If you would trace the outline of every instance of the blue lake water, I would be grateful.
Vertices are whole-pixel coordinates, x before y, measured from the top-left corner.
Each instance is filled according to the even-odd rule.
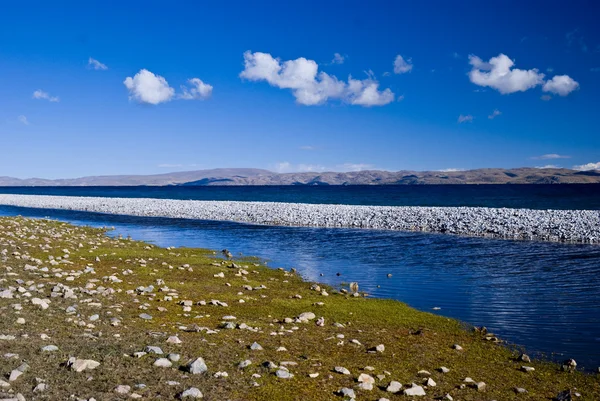
[[[600,246],[468,238],[448,235],[369,230],[269,227],[234,223],[120,216],[64,211],[0,207],[0,215],[21,215],[35,217],[48,217],[90,226],[115,226],[115,232],[162,246],[188,246],[218,249],[228,248],[235,254],[253,255],[267,260],[272,267],[296,267],[305,278],[337,286],[342,282],[357,281],[361,288],[374,296],[397,299],[419,309],[459,319],[477,326],[483,325],[503,339],[524,346],[531,353],[541,353],[556,359],[574,358],[588,370],[600,366]],[[457,186],[452,188],[404,187],[332,188],[297,187],[261,188],[224,188],[206,187],[181,189],[177,187],[157,188],[21,188],[19,193],[103,196],[131,196],[187,199],[268,200],[325,203],[376,204],[370,200],[378,199],[380,204],[414,204],[506,206],[566,209],[571,208],[600,209],[600,192],[596,186],[496,186],[511,189],[507,192],[483,186]],[[17,190],[2,188],[1,192]]]

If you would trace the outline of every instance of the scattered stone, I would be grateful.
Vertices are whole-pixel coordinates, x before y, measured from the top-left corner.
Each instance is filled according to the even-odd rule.
[[[526,366],[521,366],[521,370],[525,372],[531,372],[535,371],[535,368],[534,367]]]
[[[396,381],[391,381],[389,385],[387,386],[386,391],[392,393],[397,393],[402,389],[402,385],[400,382]]]
[[[349,397],[347,398],[355,399],[356,397],[354,390],[350,388],[344,387],[339,390],[336,392],[340,395],[344,397]]]
[[[440,372],[445,374],[450,372],[450,369],[446,368],[448,367],[443,366],[438,369]]]
[[[463,347],[458,344],[454,344],[453,347],[453,349],[460,351],[464,350],[463,349]]]
[[[28,366],[25,362],[18,367],[12,371],[11,372],[9,376],[9,382],[12,382],[16,380],[25,372],[29,369],[29,364]]]
[[[41,348],[41,350],[45,352],[52,352],[57,351],[60,349],[55,345],[48,345]]]
[[[289,379],[295,376],[286,369],[280,368],[275,373],[275,375],[279,378],[285,379]]]
[[[186,369],[189,373],[194,374],[200,374],[205,373],[208,369],[208,368],[203,358],[200,357],[189,363],[186,367]]]
[[[140,318],[146,320],[151,320],[152,318],[152,316],[146,313],[143,313],[139,315]]]
[[[202,398],[203,398],[203,394],[202,393],[198,388],[192,387],[182,392],[179,396],[180,399],[189,398],[197,399]]]
[[[92,370],[100,366],[100,363],[96,361],[92,360],[77,359],[73,357],[72,358],[71,357],[67,363],[67,364],[70,368],[76,372],[82,372],[85,370]]]
[[[531,361],[530,357],[526,354],[524,354],[524,353],[520,355],[519,360],[523,362],[530,363]]]
[[[159,367],[163,367],[167,368],[172,367],[172,363],[169,359],[165,358],[158,358],[153,364],[153,366]]]
[[[251,365],[252,363],[252,361],[248,360],[244,360],[238,364],[238,368],[243,369]]]
[[[350,375],[351,373],[347,368],[339,366],[336,366],[334,369],[335,372],[345,375]]]
[[[127,394],[131,391],[131,387],[127,385],[118,385],[114,390],[115,393],[120,394]]]
[[[413,382],[412,387],[403,390],[403,394],[407,396],[425,396],[426,394],[425,389],[424,391],[423,387],[419,386],[414,383]]]
[[[263,350],[263,347],[259,344],[256,342],[253,343],[248,347],[252,350]]]

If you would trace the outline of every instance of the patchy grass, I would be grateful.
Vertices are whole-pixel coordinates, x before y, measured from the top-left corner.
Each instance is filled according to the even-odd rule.
[[[73,395],[78,399],[124,399],[136,392],[144,399],[173,399],[188,387],[199,387],[207,400],[320,400],[343,399],[334,393],[342,387],[354,388],[358,400],[407,399],[411,397],[384,392],[390,381],[422,384],[424,379],[416,372],[427,369],[437,386],[426,388],[427,396],[420,399],[432,400],[449,394],[456,400],[552,400],[560,391],[576,388],[584,400],[600,400],[600,380],[597,375],[561,371],[556,364],[541,361],[519,362],[517,353],[467,329],[461,322],[416,310],[396,301],[354,297],[322,285],[330,296],[324,296],[295,274],[262,266],[253,258],[233,261],[240,268],[228,268],[232,263],[213,251],[187,248],[163,249],[141,242],[107,237],[103,230],[51,221],[0,217],[0,290],[14,287],[14,299],[0,299],[0,335],[15,335],[15,340],[0,340],[0,373],[5,381],[11,371],[25,361],[31,368],[1,392],[21,393],[28,399],[60,400]],[[160,346],[164,352],[181,354],[181,359],[170,368],[153,367],[156,355],[132,356],[149,345]],[[69,357],[95,360],[101,363],[98,369],[77,373],[64,366]],[[206,374],[192,375],[180,370],[188,361],[202,356],[209,368]],[[263,366],[264,361],[297,363],[288,367],[294,378],[278,379],[273,370]],[[309,311],[325,319],[325,326],[284,320]],[[371,374],[376,379],[373,391],[357,390],[356,379],[361,372]],[[237,324],[244,323],[257,331],[220,328],[225,315],[233,315]],[[72,289],[77,298],[51,297],[52,288],[60,283]],[[484,393],[471,387],[459,388],[467,376],[487,384]],[[116,395],[113,389],[119,384],[132,386],[130,395]],[[29,300],[35,297],[52,301],[44,311]],[[40,378],[50,386],[43,393],[32,392]],[[344,376],[332,371],[335,366],[344,366],[353,374]],[[384,353],[367,353],[368,348],[384,343]],[[51,344],[59,346],[58,352],[41,352],[40,347]],[[165,342],[168,336],[177,335],[183,344],[177,345]],[[191,311],[184,312],[181,300],[193,300]],[[248,346],[257,341],[265,350],[252,352]],[[248,359],[254,363],[243,370],[237,367],[239,362]],[[136,292],[137,287],[155,286],[151,292]],[[228,303],[227,307],[210,305],[211,299]],[[522,365],[535,367],[535,372],[521,372]],[[215,372],[228,372],[228,378],[214,378]],[[72,315],[64,311],[74,305],[78,311]],[[139,319],[141,313],[151,314],[152,320]],[[436,370],[445,365],[451,372],[444,374]],[[516,387],[527,389],[527,394],[516,394]],[[120,325],[111,326],[111,318],[119,318]],[[461,344],[463,351],[453,350],[453,344]],[[114,276],[123,282],[111,282],[107,277]],[[9,353],[19,354],[11,359],[1,355]],[[26,324],[16,324],[17,318],[25,318]],[[94,313],[100,316],[95,322],[89,319]],[[318,378],[309,378],[308,373],[319,373]]]

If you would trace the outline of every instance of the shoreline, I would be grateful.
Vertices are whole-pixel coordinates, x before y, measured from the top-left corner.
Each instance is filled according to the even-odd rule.
[[[129,386],[128,395],[175,397],[193,386],[200,389],[207,399],[256,400],[345,399],[337,395],[344,388],[357,393],[357,399],[395,399],[400,395],[422,390],[423,399],[438,399],[450,395],[462,400],[513,399],[552,399],[565,390],[582,393],[582,400],[600,397],[600,382],[594,375],[562,371],[557,364],[525,358],[495,340],[493,333],[467,332],[461,322],[410,308],[401,302],[352,296],[327,286],[308,282],[292,272],[274,269],[245,260],[228,261],[207,250],[188,248],[160,248],[147,243],[107,237],[106,231],[45,220],[18,218],[0,218],[0,242],[9,245],[1,260],[0,304],[7,309],[0,325],[1,345],[20,356],[6,362],[5,371],[27,364],[23,377],[39,377],[50,386],[45,395],[60,400],[75,390],[77,397],[124,398],[114,392]],[[71,357],[97,361],[92,380],[61,364]],[[166,369],[155,364],[162,356],[148,352],[136,358],[132,353],[153,346],[180,355],[180,361],[171,361]],[[26,378],[9,382],[10,389],[29,397],[34,394]],[[209,372],[190,373],[188,361],[196,361],[199,356]],[[18,279],[28,280],[29,292],[19,290]],[[40,347],[51,343],[59,350],[39,353]],[[13,324],[17,317],[24,319],[22,324]],[[165,379],[155,383],[157,374]],[[249,361],[242,369],[239,363]]]
[[[478,237],[514,240],[531,240],[552,242],[592,244],[600,244],[600,211],[584,210],[544,210],[476,207],[369,206],[267,202],[219,201],[197,201],[145,198],[120,198],[0,194],[0,205],[20,207],[66,210],[147,217],[158,217],[221,221],[277,226],[285,226],[370,229],[449,234]]]

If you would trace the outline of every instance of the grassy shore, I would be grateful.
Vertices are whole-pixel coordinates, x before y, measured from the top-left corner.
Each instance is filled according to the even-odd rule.
[[[412,399],[402,393],[416,382],[427,394],[414,399],[493,400],[552,400],[565,389],[580,393],[583,400],[600,400],[600,378],[596,375],[562,371],[558,365],[542,361],[522,362],[519,354],[452,319],[421,312],[396,301],[372,299],[345,294],[334,288],[307,282],[292,272],[268,268],[251,259],[230,261],[210,250],[183,248],[161,248],[142,242],[108,237],[103,230],[51,221],[0,217],[0,400],[21,394],[27,399],[53,400],[76,399],[175,399],[192,387],[199,389],[206,400],[323,400],[345,399],[336,393],[343,388],[353,389],[357,400]],[[96,368],[77,372],[67,362],[71,358],[100,362]],[[188,372],[188,362],[203,358],[208,370],[198,374]],[[361,380],[374,379],[372,390],[360,389],[357,380],[362,373]],[[171,367],[154,366],[156,360],[171,354]],[[398,394],[385,391],[392,380],[403,384]],[[10,382],[11,372],[21,366],[22,374]],[[154,354],[148,346],[161,347],[163,355]],[[335,367],[345,367],[350,374],[336,373]],[[47,345],[55,345],[59,350],[42,351]],[[378,345],[384,345],[384,350],[369,352]],[[247,367],[240,367],[241,361],[251,361]],[[536,369],[525,373],[523,365]]]

